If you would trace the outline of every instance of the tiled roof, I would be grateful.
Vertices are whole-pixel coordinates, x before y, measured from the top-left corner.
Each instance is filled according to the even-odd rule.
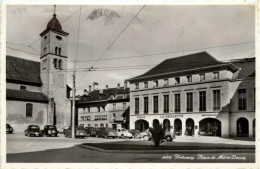
[[[79,104],[93,102],[107,102],[111,100],[110,98],[111,95],[126,94],[127,94],[127,98],[122,98],[124,97],[119,96],[113,99],[112,99],[113,101],[125,99],[129,99],[129,88],[124,89],[124,87],[119,87],[121,88],[112,88],[97,90],[95,90],[91,92],[87,95],[82,95],[80,100],[76,103]]]
[[[134,80],[141,79],[163,75],[171,73],[175,73],[179,74],[189,70],[194,72],[196,68],[199,72],[200,71],[204,68],[209,67],[223,66],[227,67],[233,71],[238,70],[235,66],[230,63],[221,62],[217,60],[209,54],[206,52],[199,52],[201,53],[196,53],[178,57],[168,59],[162,62],[147,72],[139,76],[129,79],[127,80],[130,81],[130,82]]]
[[[255,70],[255,58],[251,58],[249,59],[241,59],[236,61],[230,62],[233,64],[237,67],[240,68],[240,69],[237,79],[242,79],[246,78],[251,75],[251,77],[253,72],[254,74]]]
[[[17,90],[11,89],[7,89],[6,94],[7,101],[8,100],[17,100],[28,101],[35,102],[48,103],[48,97],[42,93],[38,92],[34,92],[23,90]]]
[[[42,82],[41,83],[40,72],[40,62],[33,61],[19,58],[10,56],[6,56],[6,78],[7,82],[14,82],[25,83],[29,83],[33,85],[41,86]]]

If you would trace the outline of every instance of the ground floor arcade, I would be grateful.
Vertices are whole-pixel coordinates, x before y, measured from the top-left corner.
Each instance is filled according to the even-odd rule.
[[[130,115],[130,129],[136,129],[140,131],[143,131],[150,127],[153,127],[155,123],[160,123],[165,130],[173,132],[177,135],[182,136],[207,136],[230,137],[255,137],[255,112],[249,113],[234,113],[222,112],[220,113],[188,113],[176,114],[178,113],[172,114],[156,114],[134,115]]]

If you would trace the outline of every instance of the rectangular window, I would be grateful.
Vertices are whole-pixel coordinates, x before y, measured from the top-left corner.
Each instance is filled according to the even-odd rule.
[[[205,81],[205,74],[201,74],[199,75],[200,77],[200,81]]]
[[[85,116],[85,120],[90,121],[91,120],[91,116]]]
[[[175,84],[180,84],[180,77],[176,77],[175,80]]]
[[[135,98],[135,114],[139,114],[139,98]]]
[[[164,105],[164,109],[163,107],[164,113],[169,113],[169,95],[165,95],[163,96],[164,100],[163,98]]]
[[[88,111],[90,114],[90,107],[88,107]]]
[[[220,110],[220,99],[221,101],[220,96],[220,90],[213,90],[213,110]]]
[[[154,81],[154,87],[158,87],[158,81],[156,81],[158,80]]]
[[[189,92],[191,93],[186,93],[187,99],[187,112],[192,112],[193,110],[193,93]]]
[[[148,114],[149,108],[148,97],[144,97],[144,114]]]
[[[80,120],[84,120],[84,116],[80,116]]]
[[[144,82],[144,88],[148,88],[148,82]]]
[[[123,103],[123,109],[126,109],[126,103]]]
[[[26,90],[26,86],[20,86],[20,90]]]
[[[100,112],[100,107],[97,107],[98,112]]]
[[[180,103],[181,99],[180,98],[180,94],[175,94],[175,112],[180,112]]]
[[[219,72],[213,72],[213,80],[215,80],[219,79]]]
[[[105,106],[102,106],[102,110],[105,111]]]
[[[29,103],[27,103],[26,106],[26,117],[32,117],[33,111],[33,104]]]
[[[91,124],[88,124],[88,127],[91,127]]]
[[[135,89],[139,89],[139,84],[137,83],[135,83]]]
[[[188,83],[192,82],[192,76],[187,76],[187,82],[190,82]]]
[[[206,91],[200,91],[199,94],[199,111],[206,111]]]
[[[168,79],[164,79],[164,86],[168,86],[169,84],[169,80]]]
[[[116,110],[116,104],[114,102],[113,106],[113,110]]]
[[[158,113],[158,96],[153,96],[153,111],[154,113]]]
[[[247,96],[246,89],[238,89],[238,99],[239,97],[238,102],[239,100],[238,105],[238,109],[241,110],[246,110],[247,108]]]

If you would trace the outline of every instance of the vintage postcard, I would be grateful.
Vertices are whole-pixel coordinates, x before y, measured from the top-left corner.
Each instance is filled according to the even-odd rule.
[[[258,1],[238,2],[209,2],[205,3],[177,1],[145,2],[138,1],[126,2],[116,1],[68,3],[62,2],[2,2],[1,15],[1,119],[1,168],[152,168],[212,168],[216,169],[227,168],[243,168],[258,169],[258,144],[259,90],[258,37]]]

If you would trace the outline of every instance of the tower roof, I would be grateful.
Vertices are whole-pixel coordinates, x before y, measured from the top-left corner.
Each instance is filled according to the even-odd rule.
[[[49,22],[48,21],[47,28],[39,35],[42,36],[48,32],[48,31],[52,30],[59,33],[66,35],[68,35],[70,34],[62,30],[62,27],[59,21],[56,17],[56,15],[54,12],[53,17]]]

